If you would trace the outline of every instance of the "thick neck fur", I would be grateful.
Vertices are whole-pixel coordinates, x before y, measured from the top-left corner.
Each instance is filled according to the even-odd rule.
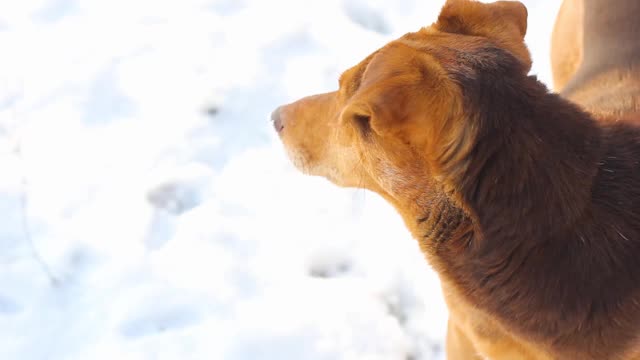
[[[469,114],[467,120],[478,123],[476,142],[464,161],[465,170],[448,179],[456,190],[455,194],[440,194],[420,213],[403,215],[428,257],[443,278],[452,283],[464,297],[481,309],[496,316],[510,329],[546,344],[551,353],[561,348],[566,352],[555,354],[563,358],[602,359],[620,355],[640,330],[640,142],[640,130],[620,124],[603,126],[572,104],[551,93],[534,78],[518,73],[518,66],[495,64],[468,77],[459,76]]]

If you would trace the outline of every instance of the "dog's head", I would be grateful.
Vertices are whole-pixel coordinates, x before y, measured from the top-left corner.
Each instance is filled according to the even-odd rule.
[[[437,22],[414,33],[409,33],[377,50],[358,64],[341,74],[338,91],[308,97],[277,109],[273,114],[274,124],[291,159],[298,168],[308,174],[323,176],[340,186],[368,188],[390,199],[405,198],[422,189],[426,184],[439,181],[444,172],[454,172],[464,165],[464,158],[479,130],[469,105],[469,92],[485,91],[475,86],[476,82],[487,82],[486,67],[496,68],[492,76],[526,76],[532,61],[524,42],[527,25],[527,10],[520,2],[502,1],[488,4],[467,0],[449,0],[442,9]]]

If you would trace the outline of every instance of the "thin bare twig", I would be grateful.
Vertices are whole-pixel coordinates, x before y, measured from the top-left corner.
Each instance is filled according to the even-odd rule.
[[[24,238],[28,245],[31,254],[34,260],[38,263],[42,270],[49,280],[52,286],[57,287],[60,283],[59,279],[54,274],[49,266],[43,258],[35,245],[28,219],[28,183],[26,173],[23,169],[21,173],[21,186],[22,188],[20,194],[21,215],[22,231],[23,229]],[[21,149],[21,145],[18,141],[15,151],[16,155],[24,165]]]
[[[20,202],[20,208],[21,223],[24,239],[28,245],[29,250],[32,257],[41,268],[43,272],[47,277],[52,286],[57,287],[60,283],[59,279],[54,274],[48,265],[44,260],[34,243],[32,234],[28,218],[28,205],[29,201],[28,194],[28,184],[26,172],[24,168],[24,160],[21,147],[22,145],[18,134],[16,137],[16,143],[14,151],[20,162],[22,170],[20,174],[21,181]],[[8,128],[9,124],[5,126],[0,125],[0,130],[7,135],[11,135],[12,131]],[[17,104],[15,104],[12,109],[13,120],[18,120],[18,115]],[[23,84],[21,84],[19,92],[20,94],[24,95],[24,91]],[[14,133],[18,133],[17,128]]]

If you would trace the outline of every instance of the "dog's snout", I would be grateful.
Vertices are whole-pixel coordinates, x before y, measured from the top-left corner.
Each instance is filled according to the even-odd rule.
[[[284,128],[284,126],[281,114],[281,107],[279,107],[273,111],[271,115],[271,119],[273,123],[273,125],[275,129],[278,133],[282,131]]]

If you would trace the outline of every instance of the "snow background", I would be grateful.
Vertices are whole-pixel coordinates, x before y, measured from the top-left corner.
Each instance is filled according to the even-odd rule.
[[[443,1],[415,0],[384,1],[380,0],[0,0],[0,221],[0,359],[226,359],[230,360],[343,359],[442,359],[447,316],[437,279],[394,211],[377,196],[366,191],[338,189],[322,179],[302,176],[289,164],[268,120],[272,108],[303,96],[335,89],[339,73],[393,38],[433,22]],[[550,78],[548,54],[550,32],[559,0],[529,0],[529,44],[534,56],[534,72],[547,82]]]

